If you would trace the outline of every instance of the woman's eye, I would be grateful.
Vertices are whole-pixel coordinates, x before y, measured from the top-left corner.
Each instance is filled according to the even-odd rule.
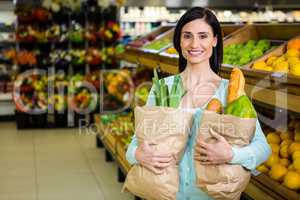
[[[184,39],[190,39],[192,36],[188,34],[185,34],[183,35]]]
[[[199,35],[200,40],[201,39],[203,39],[207,38],[207,35]]]

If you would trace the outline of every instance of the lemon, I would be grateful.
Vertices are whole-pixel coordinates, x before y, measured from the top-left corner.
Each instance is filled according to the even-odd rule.
[[[293,142],[289,147],[288,151],[289,149],[289,154],[291,155],[296,151],[300,150],[300,142]]]
[[[259,62],[255,62],[252,67],[255,69],[264,69],[266,67],[266,63],[263,61],[257,61]]]
[[[280,164],[274,164],[269,172],[269,176],[273,179],[278,181],[282,181],[284,177],[288,172],[288,169],[284,166]]]
[[[274,71],[279,72],[283,72],[285,73],[289,71],[289,65],[287,61],[282,61],[284,62],[276,63],[274,66]]]
[[[269,144],[271,148],[273,153],[278,154],[279,154],[280,148],[279,144],[269,143],[271,144]]]
[[[283,185],[290,189],[295,190],[296,190],[300,189],[300,174],[296,172],[292,171],[289,171],[284,178],[284,180]]]
[[[275,60],[273,61],[272,65],[273,67],[279,63],[284,62],[286,60],[284,56],[281,56],[279,57]]]
[[[279,160],[279,164],[284,165],[282,166],[288,167],[290,165],[290,161],[289,160],[285,158],[282,158]]]
[[[296,158],[300,158],[300,150],[296,150],[298,151],[295,151],[292,155],[293,160],[296,160]]]
[[[271,168],[274,164],[279,163],[280,158],[279,157],[277,154],[272,153],[268,159],[265,163],[266,166]]]
[[[269,170],[266,166],[262,164],[263,165],[259,165],[256,169],[261,172],[263,173],[267,173]]]
[[[297,49],[293,48],[289,49],[288,49],[285,54],[286,57],[298,57],[299,55],[299,51]]]
[[[267,139],[268,143],[279,144],[280,142],[280,138],[279,134],[276,133],[276,132],[272,132],[267,135]]]
[[[273,63],[277,58],[276,56],[271,56],[267,59],[266,64],[268,65],[272,65]]]
[[[274,70],[272,66],[265,66],[263,69],[263,70],[268,71],[273,71]]]
[[[298,63],[294,64],[296,65],[291,65],[290,68],[290,73],[292,73],[294,75],[300,76],[300,62]]]
[[[280,156],[283,158],[288,158],[289,157],[289,153],[288,152],[289,146],[287,145],[282,145],[280,149]]]
[[[299,61],[300,63],[300,59],[297,57],[288,57],[287,60],[290,66],[292,66],[298,63]]]

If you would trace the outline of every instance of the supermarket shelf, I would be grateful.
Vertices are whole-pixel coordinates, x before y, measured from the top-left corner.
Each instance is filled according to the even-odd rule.
[[[12,94],[10,93],[1,93],[0,96],[0,116],[10,116],[14,115],[15,106],[12,100]]]
[[[300,198],[299,194],[282,186],[265,175],[261,174],[257,176],[252,176],[250,182],[246,188],[244,194],[252,199],[259,200],[297,200]],[[111,155],[118,165],[122,172],[126,175],[130,169],[130,165],[126,159],[126,149],[123,143],[119,141],[116,137],[110,134],[108,130],[105,130],[105,126],[101,123],[99,119],[99,115],[95,116],[96,119],[98,117],[95,121],[98,127],[98,132],[97,137],[103,144],[105,148]]]
[[[300,99],[300,83],[299,78],[292,76],[278,73],[262,72],[264,71],[259,72],[248,69],[241,69],[244,73],[246,80],[246,84],[245,88],[247,95],[251,97],[254,100],[290,111],[292,113],[300,113],[300,109],[299,105]],[[174,74],[178,73],[177,60],[176,58],[169,58],[158,55],[147,53],[139,52],[135,50],[131,50],[122,55],[118,58],[131,62],[137,63],[145,66],[151,68],[158,68],[162,71],[167,73]],[[232,67],[222,67],[220,73],[223,78],[229,78]]]
[[[0,93],[0,101],[12,101],[12,94],[10,93]]]
[[[98,131],[97,138],[102,141],[103,144],[106,150],[110,152],[110,153],[113,158],[117,163],[122,172],[126,175],[130,169],[130,165],[126,159],[126,152],[124,144],[122,142],[118,141],[118,139],[107,130],[106,130],[104,125],[97,120],[96,119],[97,123]]]
[[[275,181],[274,181],[264,174],[261,174],[257,176],[252,176],[251,180],[251,184],[255,185],[257,188],[261,190],[269,196],[270,198],[278,200],[299,200],[300,198],[300,194],[295,192],[295,191],[290,190],[283,186],[279,183]],[[265,196],[262,200],[266,200]],[[257,198],[260,199],[262,198]]]

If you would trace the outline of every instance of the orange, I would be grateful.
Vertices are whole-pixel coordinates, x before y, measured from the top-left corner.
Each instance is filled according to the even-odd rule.
[[[271,144],[269,144],[271,148],[273,153],[278,154],[279,154],[280,148],[279,144],[269,143]]]
[[[283,158],[288,158],[289,156],[288,151],[288,147],[290,146],[286,145],[282,145],[284,146],[281,146],[280,151],[280,156]]]
[[[280,159],[278,155],[273,153],[272,153],[268,159],[265,163],[266,166],[271,168],[274,164],[279,163],[279,159]]]
[[[289,147],[288,151],[289,149],[289,154],[291,155],[296,151],[300,150],[300,142],[293,142]]]
[[[267,135],[267,139],[268,143],[279,144],[281,139],[280,138],[279,134],[276,133],[276,132],[272,132]]]
[[[284,178],[284,180],[283,185],[290,189],[295,190],[296,190],[300,189],[300,174],[296,172],[292,171],[289,171]]]
[[[296,49],[300,50],[300,39],[292,39],[294,40],[290,40],[287,45],[287,49]]]
[[[286,167],[288,167],[290,165],[290,161],[289,160],[285,158],[281,158],[279,161],[280,164]]]
[[[278,181],[282,181],[285,175],[287,174],[288,170],[286,167],[280,164],[275,164],[275,166],[274,164],[269,172],[269,176],[273,179]]]

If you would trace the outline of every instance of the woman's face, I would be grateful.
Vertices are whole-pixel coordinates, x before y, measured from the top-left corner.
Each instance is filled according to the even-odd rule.
[[[188,63],[195,64],[200,63],[204,61],[208,61],[212,54],[213,47],[215,47],[217,43],[217,37],[214,37],[212,27],[203,20],[205,19],[196,19],[184,25],[181,32],[180,44],[182,52],[183,57],[187,60]]]

